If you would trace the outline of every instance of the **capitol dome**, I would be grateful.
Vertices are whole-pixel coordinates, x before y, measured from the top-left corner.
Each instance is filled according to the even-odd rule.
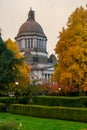
[[[32,81],[37,80],[37,83],[41,84],[46,83],[48,83],[51,78],[52,74],[53,75],[54,66],[56,59],[55,61],[55,57],[56,56],[52,55],[48,58],[47,47],[47,38],[44,32],[42,27],[41,26],[37,21],[36,23],[34,11],[31,8],[28,14],[28,18],[20,27],[16,37],[15,38],[16,41],[20,52],[25,58],[26,62],[29,66],[31,71],[30,72],[30,80],[32,84]]]
[[[26,22],[22,24],[20,28],[19,29],[19,33],[18,31],[17,37],[28,35],[32,35],[41,36],[46,38],[46,37],[42,28],[40,24],[35,21],[35,17],[34,12],[31,8],[28,15],[28,18]]]

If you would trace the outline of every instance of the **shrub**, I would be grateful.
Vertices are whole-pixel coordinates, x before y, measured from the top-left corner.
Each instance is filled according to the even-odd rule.
[[[0,103],[0,112],[6,111],[5,110],[5,104],[4,103]]]
[[[5,103],[7,105],[14,103],[15,103],[15,97],[0,97],[0,103]]]
[[[52,96],[60,96],[58,95],[62,96],[66,95],[73,96],[77,96],[79,93],[79,91],[77,87],[73,87],[73,86],[66,85],[59,83],[55,84],[44,84],[44,88],[47,92],[47,95]]]
[[[73,97],[59,96],[37,96],[33,97],[33,100],[34,104],[39,105],[54,106],[59,106],[74,107],[87,107],[87,97],[85,96],[77,97]]]
[[[17,103],[24,104],[28,103],[28,98],[26,97],[16,97],[18,98],[14,97],[0,97],[0,103],[5,103],[8,107],[8,105]]]
[[[43,86],[39,85],[36,85],[30,84],[28,85],[24,88],[24,89],[22,93],[22,95],[26,96],[31,100],[33,96],[40,95],[42,95],[44,90],[43,91]]]
[[[49,106],[33,105],[26,105],[18,104],[14,104],[10,106],[10,108],[9,112],[12,113],[25,115],[34,116],[40,117],[51,118],[61,119],[65,120],[69,120],[80,121],[87,122],[87,109],[85,108],[74,108],[70,107],[56,106]]]

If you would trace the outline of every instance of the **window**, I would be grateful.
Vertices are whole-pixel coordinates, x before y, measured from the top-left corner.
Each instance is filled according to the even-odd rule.
[[[38,62],[38,57],[33,57],[33,62]]]
[[[39,48],[39,39],[37,39],[37,48]]]
[[[27,48],[27,39],[25,39],[25,48]]]
[[[28,38],[28,48],[30,48],[30,38]]]
[[[31,48],[33,48],[33,38],[31,38]]]

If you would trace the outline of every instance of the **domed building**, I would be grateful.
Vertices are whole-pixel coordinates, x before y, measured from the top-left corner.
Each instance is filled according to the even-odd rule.
[[[41,82],[48,82],[53,73],[54,68],[54,64],[55,65],[57,61],[55,56],[52,54],[48,59],[47,46],[47,38],[41,26],[37,21],[36,23],[34,11],[31,8],[28,15],[28,17],[27,21],[23,23],[19,29],[18,33],[16,37],[17,38],[15,38],[19,48],[20,52],[25,56],[27,64],[31,67],[31,73],[30,75],[31,81],[35,79],[38,79],[40,83]]]

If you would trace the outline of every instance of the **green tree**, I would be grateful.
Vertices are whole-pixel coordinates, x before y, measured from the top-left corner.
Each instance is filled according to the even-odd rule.
[[[71,86],[73,88],[78,88],[79,91],[83,89],[83,90],[87,91],[87,9],[84,9],[81,5],[81,7],[75,9],[75,10],[71,15],[68,20],[66,29],[64,26],[61,33],[60,31],[59,38],[59,39],[56,46],[55,51],[57,55],[58,60],[58,64],[55,69],[54,76],[54,80],[66,86]]]
[[[16,58],[14,54],[11,50],[7,49],[6,44],[2,39],[0,36],[0,91],[5,91],[10,88],[7,87],[9,83],[11,83],[15,82],[16,76],[18,72],[18,70],[16,66],[20,64],[21,65],[23,60],[21,59],[23,58]]]
[[[19,51],[18,47],[16,42],[11,40],[12,39],[9,39],[5,41],[7,48],[13,52],[15,57],[18,58],[23,58],[23,61],[21,65],[20,64],[18,65],[17,63],[16,67],[18,70],[18,74],[17,72],[15,83],[11,84],[9,84],[10,88],[17,91],[21,94],[23,90],[24,89],[26,88],[24,87],[30,83],[30,79],[29,75],[30,69],[29,65],[26,63],[25,58]],[[18,85],[14,84],[17,82],[18,82]]]

